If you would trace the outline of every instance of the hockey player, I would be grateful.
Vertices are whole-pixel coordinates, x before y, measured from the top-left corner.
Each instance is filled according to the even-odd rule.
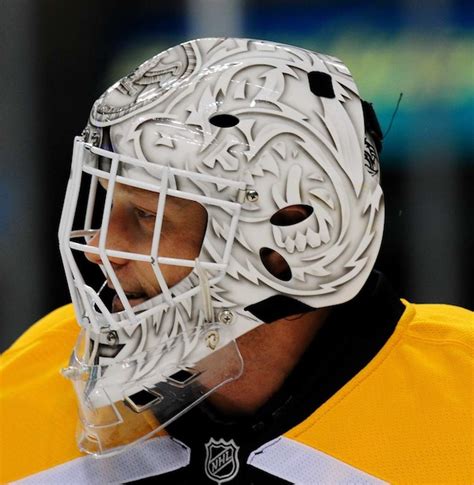
[[[384,277],[373,269],[382,239],[384,208],[378,168],[383,137],[371,105],[361,99],[348,68],[336,58],[268,41],[213,38],[187,42],[156,55],[108,89],[94,104],[85,131],[74,140],[72,165],[59,232],[60,247],[73,304],[57,310],[33,326],[3,355],[3,480],[37,483],[127,483],[152,477],[160,483],[472,483],[472,312],[449,305],[414,305],[397,297]],[[84,270],[85,259],[94,264],[96,275]]]

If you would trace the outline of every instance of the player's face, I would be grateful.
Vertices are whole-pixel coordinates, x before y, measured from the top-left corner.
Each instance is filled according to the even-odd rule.
[[[150,254],[155,224],[157,207],[159,194],[123,185],[118,183],[115,188],[106,244],[107,249],[146,254]],[[199,203],[167,195],[159,244],[159,256],[194,260],[199,254],[206,226],[207,218],[206,210]],[[162,292],[150,263],[109,256],[110,261],[131,306],[137,305]],[[159,265],[169,288],[176,284],[191,272],[191,268],[172,265]],[[113,299],[112,311],[117,312],[123,310],[123,305],[117,296]],[[101,264],[100,256],[86,252],[86,256],[92,263]],[[99,232],[88,243],[92,246],[98,246]]]

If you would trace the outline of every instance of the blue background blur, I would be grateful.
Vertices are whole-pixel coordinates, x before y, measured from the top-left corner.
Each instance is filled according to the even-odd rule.
[[[56,234],[69,168],[72,139],[85,125],[92,102],[113,82],[130,71],[139,63],[163,49],[190,38],[223,35],[268,39],[297,45],[339,57],[349,66],[364,99],[373,102],[384,132],[388,126],[401,92],[404,97],[383,149],[382,182],[386,197],[387,221],[382,251],[377,266],[384,271],[402,296],[416,302],[444,302],[473,307],[474,202],[473,121],[474,95],[473,30],[474,20],[472,2],[441,0],[358,2],[353,1],[179,0],[167,2],[105,0],[73,2],[57,0],[2,0],[0,45],[2,102],[0,112],[0,293],[1,349],[6,347],[40,316],[69,300],[57,249]]]

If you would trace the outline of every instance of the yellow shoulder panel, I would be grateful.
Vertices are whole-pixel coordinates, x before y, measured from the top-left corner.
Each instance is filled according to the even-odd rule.
[[[434,304],[417,304],[415,316],[410,324],[409,331],[410,335],[414,338],[419,338],[426,341],[438,342],[444,344],[450,343],[474,350],[474,312],[466,309],[450,305]]]
[[[1,483],[13,481],[70,460],[80,456],[75,441],[75,430],[77,422],[76,402],[71,383],[60,375],[60,369],[66,366],[79,331],[71,304],[56,310],[37,322],[18,339],[0,358],[0,377],[1,381],[0,408],[2,442],[0,459]]]
[[[303,422],[285,434],[286,437],[319,450],[363,471],[390,483],[473,483],[473,363],[472,338],[474,326],[473,313],[462,309],[441,305],[414,305],[404,301],[406,309],[394,333],[372,361],[350,381]]]

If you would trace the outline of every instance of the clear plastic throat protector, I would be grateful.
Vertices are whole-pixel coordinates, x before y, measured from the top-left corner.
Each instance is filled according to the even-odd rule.
[[[78,400],[80,417],[78,443],[82,451],[98,455],[114,453],[160,432],[171,422],[222,386],[240,376],[243,364],[228,321],[222,324],[217,316],[227,309],[225,300],[216,296],[216,285],[226,273],[240,209],[238,194],[244,187],[242,183],[123,156],[85,143],[76,137],[71,172],[59,232],[60,248],[77,317],[82,329],[68,366],[62,373],[72,380]],[[188,204],[197,204],[206,212],[217,213],[230,229],[225,245],[215,248],[206,236],[207,219],[195,254],[190,254],[186,231],[178,236],[173,231],[173,217],[184,214]],[[140,197],[145,197],[152,217],[138,213],[146,222],[137,222],[136,231],[117,241],[113,205],[123,204],[124,213],[135,217],[135,201],[140,212]],[[137,274],[146,275],[147,288],[138,285]],[[216,184],[224,194],[222,199],[202,194],[216,194]],[[137,245],[132,238],[144,234]],[[85,255],[96,264],[85,261]],[[236,194],[229,200],[229,192]],[[206,185],[214,187],[207,191]]]

